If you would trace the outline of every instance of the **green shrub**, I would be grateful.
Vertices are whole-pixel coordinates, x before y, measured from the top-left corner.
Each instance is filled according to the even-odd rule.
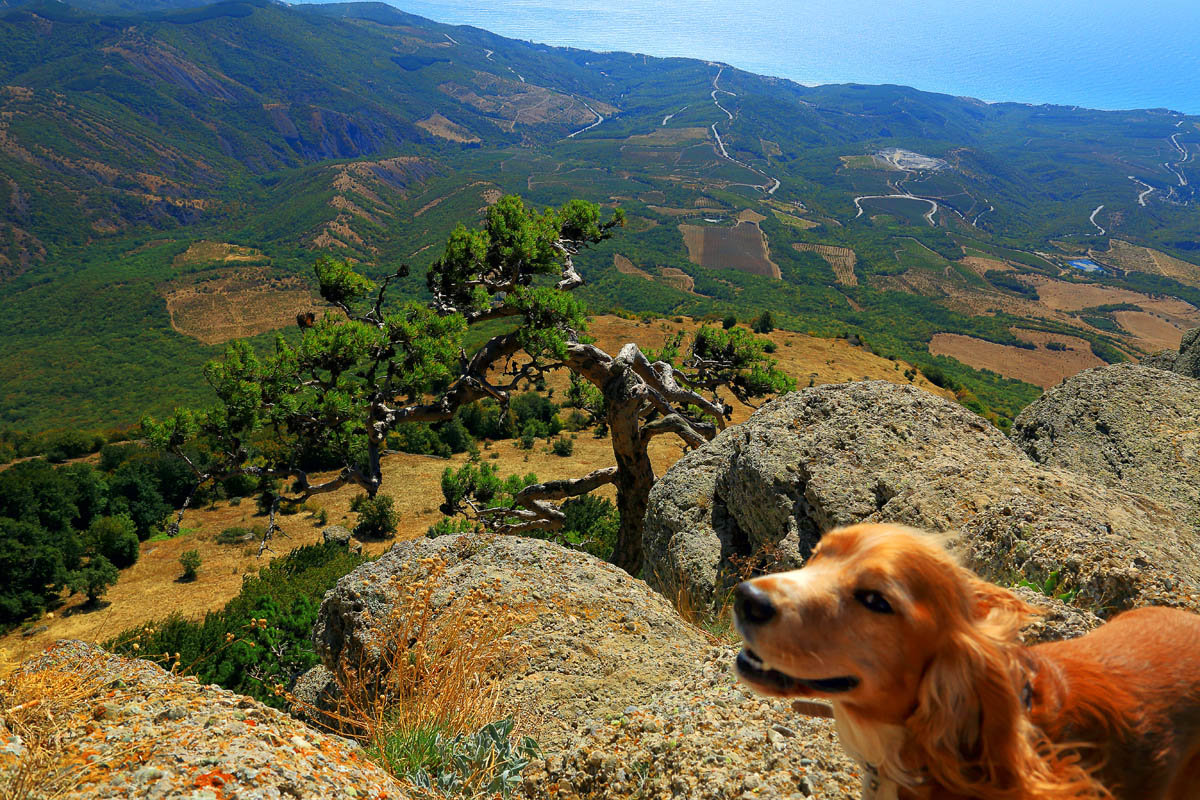
[[[125,568],[135,564],[140,553],[139,541],[132,519],[126,515],[100,517],[93,520],[84,537],[85,546],[107,559],[117,568]]]
[[[751,327],[754,332],[760,334],[767,334],[773,331],[776,327],[773,315],[770,310],[765,310],[751,323]]]
[[[572,455],[574,450],[574,441],[566,437],[559,437],[553,442],[552,451],[555,455],[562,457],[568,457]]]
[[[725,330],[729,330],[735,327],[739,322],[735,314],[729,314],[722,319],[722,326]]]
[[[474,532],[476,527],[474,522],[464,517],[444,517],[427,529],[426,536],[429,538],[434,538],[446,535],[451,535]]]
[[[192,549],[181,554],[179,561],[183,571],[180,578],[185,581],[193,581],[197,578],[197,574],[202,562],[198,550]]]
[[[69,588],[74,592],[85,593],[88,598],[88,602],[94,604],[105,594],[108,588],[116,583],[119,578],[119,570],[102,555],[97,554],[90,557],[85,565],[70,575],[68,583]]]
[[[265,527],[261,526],[255,526],[251,528],[233,526],[225,529],[218,533],[215,538],[216,543],[224,545],[240,544],[261,538],[265,533]]]
[[[519,784],[522,771],[540,755],[538,745],[530,736],[515,740],[512,719],[506,719],[487,724],[475,734],[450,736],[434,725],[415,730],[396,730],[371,754],[385,762],[392,773],[408,780],[419,789],[436,792],[444,796],[489,797],[497,795],[507,798]]]
[[[360,495],[351,502],[351,510],[358,514],[358,520],[353,530],[355,536],[362,539],[374,539],[389,538],[395,535],[398,525],[398,516],[394,508],[393,498],[386,495],[378,495],[372,499],[365,495]]]
[[[188,621],[178,614],[128,630],[105,644],[105,648],[117,653],[160,659],[169,655],[168,667],[175,663],[184,671],[196,676],[203,683],[214,683],[277,708],[285,707],[285,699],[275,690],[319,662],[310,638],[322,597],[343,576],[366,560],[339,545],[322,543],[299,548],[263,567],[256,575],[244,577],[241,592],[221,610],[207,613],[202,621]]]

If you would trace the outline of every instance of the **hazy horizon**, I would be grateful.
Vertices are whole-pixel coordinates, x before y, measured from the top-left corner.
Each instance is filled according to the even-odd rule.
[[[1105,109],[1166,108],[1200,115],[1200,49],[1193,42],[1200,25],[1200,3],[1168,0],[1149,8],[1124,0],[1067,0],[1058,4],[1020,0],[1001,5],[932,0],[918,6],[878,0],[846,0],[835,7],[812,0],[786,0],[768,5],[695,0],[687,4],[659,0],[619,6],[597,0],[517,0],[501,5],[481,0],[389,0],[395,7],[445,23],[473,25],[507,37],[592,50],[614,50],[722,61],[752,72],[788,78],[803,83],[893,83],[985,100],[1074,105]]]

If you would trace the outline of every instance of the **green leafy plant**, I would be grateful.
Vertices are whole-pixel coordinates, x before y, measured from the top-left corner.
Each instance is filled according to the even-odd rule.
[[[475,733],[450,736],[439,730],[397,731],[382,744],[378,754],[390,764],[394,773],[404,776],[418,788],[437,791],[444,795],[455,796],[499,795],[508,798],[519,783],[522,771],[541,754],[536,741],[528,736],[517,738],[513,736],[513,719],[507,718],[485,725]]]
[[[1072,602],[1078,593],[1078,589],[1058,591],[1060,584],[1060,571],[1056,570],[1048,575],[1044,581],[1039,584],[1024,577],[1015,584],[1020,587],[1027,588],[1040,593],[1048,597],[1068,603]]]
[[[351,510],[358,514],[358,520],[353,530],[354,536],[364,539],[376,539],[389,538],[395,535],[400,520],[394,508],[394,501],[392,497],[385,495],[370,497],[366,495],[359,495],[351,501]]]
[[[202,562],[201,557],[198,550],[192,549],[182,553],[179,560],[182,570],[181,580],[190,582],[195,580]]]

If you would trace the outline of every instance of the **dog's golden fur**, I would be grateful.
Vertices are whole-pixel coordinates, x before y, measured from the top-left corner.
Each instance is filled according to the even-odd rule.
[[[755,579],[743,586],[766,606],[751,614],[740,606],[738,622],[753,666],[738,663],[743,679],[765,693],[788,697],[823,697],[831,700],[844,746],[876,769],[902,800],[1056,800],[1060,798],[1118,798],[1122,800],[1184,800],[1200,798],[1200,617],[1183,611],[1155,607],[1126,612],[1083,638],[1025,648],[1017,634],[1034,611],[1011,592],[986,582],[958,564],[934,536],[894,525],[860,525],[827,532],[804,569]]]

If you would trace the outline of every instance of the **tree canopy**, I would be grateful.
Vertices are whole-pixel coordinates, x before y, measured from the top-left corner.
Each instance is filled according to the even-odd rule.
[[[142,423],[153,443],[178,453],[191,467],[200,486],[240,473],[285,484],[274,494],[264,547],[275,525],[275,509],[283,499],[302,499],[353,483],[373,499],[383,483],[380,459],[387,451],[388,435],[404,424],[447,421],[466,405],[486,399],[505,406],[551,371],[565,369],[589,386],[612,436],[616,465],[576,479],[529,485],[514,495],[511,508],[481,515],[493,528],[511,532],[560,528],[567,519],[558,502],[615,483],[622,524],[612,559],[632,572],[640,571],[642,518],[654,474],[646,450],[652,437],[672,433],[694,448],[716,434],[731,414],[719,391],[725,388],[744,401],[795,385],[764,355],[763,342],[744,329],[701,328],[684,354],[678,339],[652,362],[636,344],[626,344],[615,357],[587,341],[584,308],[572,291],[585,283],[574,261],[583,250],[612,236],[625,219],[619,208],[604,218],[600,206],[578,200],[539,212],[512,194],[491,205],[478,229],[459,224],[425,278],[431,300],[391,300],[388,287],[409,274],[407,265],[375,282],[347,262],[321,257],[314,266],[322,297],[333,307],[318,320],[301,317],[302,338],[294,345],[280,334],[271,353],[259,356],[247,342],[230,343],[223,358],[206,365],[205,375],[219,402],[204,412],[179,408],[171,419]],[[493,336],[468,354],[462,344],[470,327],[500,319],[512,320],[512,331]]]

